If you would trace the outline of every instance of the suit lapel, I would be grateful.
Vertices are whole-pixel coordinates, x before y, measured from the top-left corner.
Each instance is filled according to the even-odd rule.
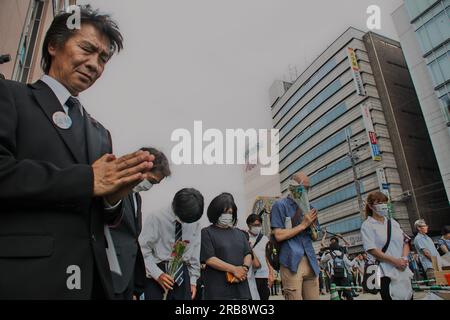
[[[141,231],[142,227],[142,199],[139,193],[136,193],[137,211],[137,217],[136,221],[137,227],[137,234],[138,236]]]
[[[65,112],[62,106],[53,92],[43,81],[39,81],[31,85],[30,86],[34,89],[32,91],[40,107],[44,112],[51,123],[58,133],[61,138],[62,139],[74,158],[78,163],[84,163],[82,153],[77,146],[77,141],[72,131],[59,128],[53,121],[53,114],[56,112]]]
[[[90,165],[102,156],[102,135],[98,122],[94,119],[87,113],[85,109],[83,109],[84,113],[84,117],[86,133],[88,156]]]

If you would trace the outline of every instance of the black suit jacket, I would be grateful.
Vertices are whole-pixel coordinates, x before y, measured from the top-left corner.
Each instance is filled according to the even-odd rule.
[[[141,206],[142,200],[140,195],[138,193],[130,194],[123,202],[124,210],[121,222],[117,227],[111,229],[111,233],[119,263],[122,272],[122,276],[112,272],[113,282],[115,293],[122,294],[128,288],[132,279],[135,294],[140,295],[143,291],[145,283],[145,266],[143,257],[138,240],[142,227],[142,215]],[[135,209],[133,198],[135,194],[137,207]]]
[[[108,131],[84,111],[89,161],[83,160],[70,130],[59,129],[53,122],[52,115],[58,111],[64,111],[56,96],[44,82],[40,81],[32,85],[25,85],[17,82],[0,80],[0,286],[0,299],[91,299],[94,271],[95,267],[108,298],[113,298],[112,282],[105,250],[104,225],[116,221],[122,209],[111,212],[104,210],[102,198],[93,198],[93,171],[90,165],[104,154],[112,151],[110,135]]]

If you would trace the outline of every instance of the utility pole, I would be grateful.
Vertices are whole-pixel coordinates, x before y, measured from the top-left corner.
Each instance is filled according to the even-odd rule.
[[[348,146],[349,153],[348,154],[348,158],[349,156],[351,162],[354,180],[358,203],[360,214],[363,220],[365,216],[363,208],[363,201],[361,193],[360,183],[357,174],[356,166],[356,162],[358,158],[353,152],[351,144],[351,137],[348,131],[348,129],[346,129],[346,139]]]

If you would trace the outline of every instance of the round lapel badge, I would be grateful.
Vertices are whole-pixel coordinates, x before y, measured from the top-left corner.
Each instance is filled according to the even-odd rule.
[[[59,128],[64,129],[68,129],[71,127],[72,123],[72,121],[68,115],[66,115],[66,113],[60,111],[54,113],[52,119],[53,117],[53,121]]]

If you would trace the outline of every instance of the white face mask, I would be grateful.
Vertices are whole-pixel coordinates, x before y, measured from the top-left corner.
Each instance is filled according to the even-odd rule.
[[[254,235],[259,235],[261,233],[262,229],[262,227],[260,226],[254,226],[250,228],[250,232]]]
[[[374,210],[375,210],[377,214],[381,215],[379,216],[387,217],[389,212],[389,208],[387,204],[376,204],[378,205],[374,205]]]
[[[222,226],[223,227],[233,227],[233,215],[228,213],[224,213],[219,217],[218,221],[218,225]]]
[[[147,191],[151,189],[153,185],[152,183],[145,179],[143,181],[133,188],[133,192],[136,193],[144,191]]]

